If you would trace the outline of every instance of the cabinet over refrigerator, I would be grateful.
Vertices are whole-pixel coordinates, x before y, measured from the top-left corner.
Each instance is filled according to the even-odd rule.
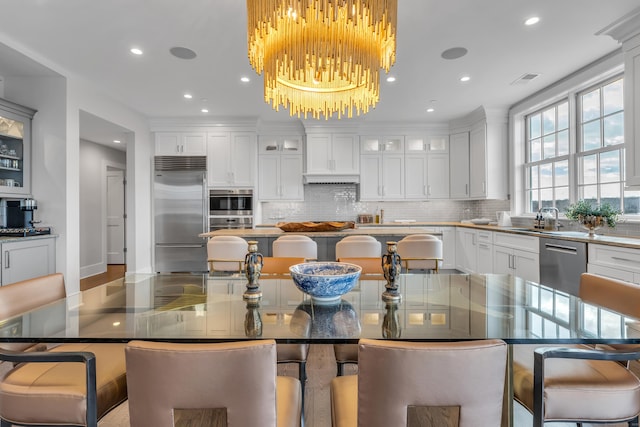
[[[154,183],[155,272],[202,272],[207,270],[207,261],[206,239],[197,236],[202,233],[208,231],[208,199],[206,181],[206,156],[155,156]]]

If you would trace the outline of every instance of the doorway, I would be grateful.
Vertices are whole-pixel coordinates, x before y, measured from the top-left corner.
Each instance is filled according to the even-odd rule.
[[[126,212],[125,207],[125,191],[126,187],[125,174],[125,170],[107,167],[107,204],[106,208],[107,224],[107,264],[126,264],[125,225]]]

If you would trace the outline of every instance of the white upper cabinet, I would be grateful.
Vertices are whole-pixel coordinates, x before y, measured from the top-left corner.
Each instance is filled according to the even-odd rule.
[[[380,137],[362,136],[360,140],[360,160],[361,164],[360,185],[361,200],[397,200],[404,199],[404,137],[400,136],[386,137]]]
[[[463,198],[469,198],[469,132],[459,132],[451,135],[450,140],[450,197],[454,199]]]
[[[181,156],[207,156],[207,137],[205,132],[157,132],[155,135],[155,155]]]
[[[508,195],[507,122],[506,111],[488,110],[481,107],[454,124],[455,132],[451,135],[450,146],[450,176],[451,198],[494,199],[506,199]]]
[[[255,183],[255,178],[257,147],[255,132],[221,132],[219,133],[208,133],[207,138],[208,150],[207,155],[208,187],[253,187]]]
[[[0,98],[0,195],[12,197],[31,194],[31,172],[31,122],[36,111]]]
[[[405,137],[405,199],[449,199],[449,136],[420,137],[409,136]]]
[[[339,175],[347,175],[359,174],[360,170],[359,165],[359,151],[358,140],[355,135],[343,134],[311,134],[307,136],[306,149],[306,174]]]
[[[258,147],[259,152],[258,161],[258,200],[263,201],[304,201],[304,196],[302,176],[303,167],[302,136],[289,136],[285,137],[275,136],[260,136]]]

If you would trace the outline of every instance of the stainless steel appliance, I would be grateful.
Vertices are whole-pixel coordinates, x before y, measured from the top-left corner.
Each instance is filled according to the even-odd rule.
[[[241,229],[253,227],[253,189],[213,189],[209,191],[209,230],[213,231],[221,229]]]
[[[207,261],[206,239],[199,237],[201,233],[208,231],[207,217],[206,156],[155,156],[154,198],[155,256],[155,271],[160,272],[200,272],[207,271]]]
[[[587,260],[586,243],[541,237],[539,238],[540,258],[540,283],[568,293],[577,296],[579,289],[580,275],[586,271],[587,265]]]

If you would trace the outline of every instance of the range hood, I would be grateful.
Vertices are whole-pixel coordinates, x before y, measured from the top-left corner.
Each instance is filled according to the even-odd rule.
[[[304,174],[304,184],[359,184],[360,176],[356,174]]]

